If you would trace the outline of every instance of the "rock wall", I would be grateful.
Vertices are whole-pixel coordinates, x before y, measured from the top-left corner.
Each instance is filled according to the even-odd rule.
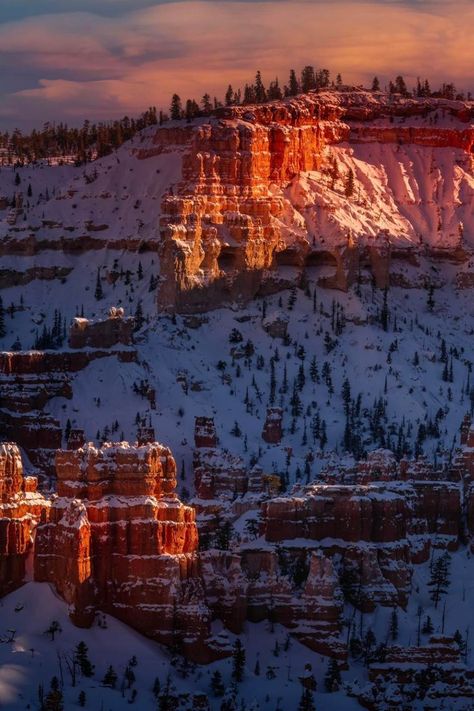
[[[35,554],[35,580],[51,582],[70,605],[72,618],[78,625],[90,625],[98,609],[109,612],[145,634],[182,650],[190,657],[205,662],[228,652],[210,637],[211,614],[205,603],[197,558],[198,536],[193,509],[182,504],[175,495],[176,466],[170,451],[158,443],[136,446],[121,443],[103,445],[99,450],[90,444],[75,450],[59,451],[56,456],[57,496],[53,501],[49,520],[37,526]]]
[[[48,516],[49,502],[36,491],[37,483],[36,477],[24,477],[20,452],[17,446],[11,443],[1,443],[0,448],[0,597],[20,586],[25,579],[27,560],[32,550],[32,540],[35,527],[40,518]]]
[[[135,322],[132,317],[124,317],[123,309],[119,308],[112,308],[107,319],[99,321],[92,321],[85,318],[75,318],[71,325],[69,335],[69,347],[74,349],[87,347],[92,348],[110,348],[119,344],[128,346],[132,344],[132,335]]]
[[[100,348],[84,350],[0,352],[0,432],[3,438],[15,440],[26,452],[32,464],[36,466],[40,474],[51,477],[55,474],[54,463],[55,451],[61,447],[63,434],[58,420],[47,413],[48,402],[53,398],[58,397],[72,398],[74,374],[85,368],[96,359],[114,356],[121,362],[126,363],[136,361],[136,351],[131,348],[109,349],[103,342]],[[128,332],[130,327],[126,325],[124,329]]]
[[[300,176],[316,171],[331,171],[331,145],[370,143],[419,146],[424,149],[452,149],[464,153],[468,162],[474,146],[473,102],[405,98],[361,91],[312,93],[260,106],[225,107],[204,125],[164,127],[157,131],[154,141],[155,147],[141,152],[142,159],[174,147],[184,149],[181,182],[161,199],[160,242],[161,275],[158,298],[159,309],[187,312],[205,311],[227,301],[245,300],[264,292],[287,286],[296,276],[285,277],[279,267],[294,266],[300,275],[306,266],[329,264],[335,269],[333,275],[324,279],[326,286],[343,289],[356,279],[360,266],[371,269],[380,288],[389,284],[391,253],[399,259],[406,250],[412,260],[413,239],[407,239],[401,250],[392,250],[390,228],[381,231],[378,237],[367,242],[363,224],[340,231],[336,240],[325,233],[337,209],[348,210],[347,197],[326,198],[324,191],[313,198],[318,204],[318,225],[304,217],[309,198],[301,200],[302,190],[286,190]],[[439,253],[446,246],[451,254],[458,244],[440,245]],[[415,231],[407,222],[406,231]]]

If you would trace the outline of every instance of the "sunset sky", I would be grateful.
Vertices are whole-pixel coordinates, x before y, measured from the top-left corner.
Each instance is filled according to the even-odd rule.
[[[261,69],[266,84],[277,74],[282,85],[287,81],[288,69],[309,64],[328,67],[335,75],[339,70],[347,82],[370,82],[375,73],[384,82],[401,72],[412,84],[417,76],[428,77],[435,86],[450,79],[461,89],[474,90],[472,34],[474,23],[474,3],[470,0],[375,0],[366,3],[355,0],[273,0],[263,1],[206,0],[202,2],[141,0],[0,0],[0,128],[28,128],[48,120],[62,120],[79,125],[84,118],[103,119],[138,113],[151,104],[167,109],[172,92],[199,100],[205,90],[222,98],[229,81],[236,88],[253,79],[256,69]]]

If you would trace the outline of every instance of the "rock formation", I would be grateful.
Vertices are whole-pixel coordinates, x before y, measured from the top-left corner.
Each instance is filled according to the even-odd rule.
[[[135,323],[132,317],[124,317],[123,309],[111,307],[108,319],[96,321],[77,317],[72,322],[69,335],[69,347],[74,349],[87,347],[98,349],[109,348],[119,344],[129,346],[132,342],[132,336],[133,328]]]
[[[37,492],[37,478],[29,476],[24,476],[20,452],[17,446],[11,443],[1,443],[0,448],[0,595],[4,595],[22,584],[25,578],[28,557],[32,554],[32,546],[35,527],[41,517],[47,516],[49,503],[42,495]]]
[[[364,708],[375,711],[381,708],[393,708],[395,703],[403,697],[404,704],[421,702],[424,708],[447,708],[454,707],[459,699],[463,700],[462,708],[471,708],[474,697],[474,670],[468,669],[461,659],[459,647],[453,638],[434,635],[425,646],[414,647],[387,647],[384,662],[372,663],[369,667],[369,681],[366,685],[352,684],[349,694],[357,698]],[[465,706],[466,701],[470,706]]]
[[[61,447],[63,434],[59,421],[47,412],[48,401],[56,397],[72,398],[74,375],[88,366],[92,362],[100,358],[115,357],[122,363],[133,362],[136,358],[136,351],[131,348],[110,349],[103,347],[99,349],[50,351],[32,351],[0,352],[0,428],[4,438],[14,439],[26,452],[33,465],[37,467],[40,476],[54,476],[54,461],[55,451]]]
[[[52,582],[71,607],[71,617],[78,625],[91,625],[96,609],[107,611],[146,634],[166,644],[178,646],[191,658],[207,661],[228,652],[210,637],[211,614],[204,601],[197,555],[198,537],[193,510],[179,501],[174,492],[176,484],[176,466],[169,450],[157,443],[131,447],[126,442],[97,448],[89,444],[77,450],[58,451],[56,459],[57,497],[53,500],[49,520],[38,524],[35,549],[35,579]]]
[[[298,276],[305,267],[331,267],[333,273],[320,279],[327,286],[344,289],[360,275],[360,268],[370,268],[379,287],[387,286],[391,278],[391,262],[398,259],[413,260],[413,249],[425,241],[434,256],[458,254],[462,261],[467,257],[462,253],[463,221],[470,224],[474,193],[470,177],[474,136],[472,102],[403,98],[365,91],[312,93],[259,106],[226,107],[204,124],[160,128],[155,135],[153,148],[137,152],[142,159],[177,146],[183,155],[181,180],[175,190],[164,195],[161,205],[160,230],[161,277],[158,300],[161,309],[189,312],[203,311],[227,301],[243,300],[290,283],[279,267],[294,267]],[[407,195],[395,188],[383,219],[375,220],[369,205],[383,187],[376,179],[369,191],[362,182],[350,194],[341,181],[341,170],[357,179],[357,167],[351,157],[354,152],[365,160],[364,146],[390,144],[399,152],[401,146],[416,146],[425,151],[426,160],[436,167],[437,151],[450,147],[464,173],[456,177],[465,188],[468,199],[460,205],[456,203],[457,183],[449,186],[453,199],[440,206],[422,199],[420,186]],[[379,159],[382,173],[392,169],[382,161],[392,160],[390,151]],[[348,202],[360,225],[347,220]],[[331,149],[343,145],[345,151],[339,155]],[[433,227],[436,210],[444,212]],[[409,204],[402,214],[399,206]],[[427,232],[420,236],[420,225]],[[410,156],[405,158],[410,171]],[[413,174],[413,186],[419,177]]]

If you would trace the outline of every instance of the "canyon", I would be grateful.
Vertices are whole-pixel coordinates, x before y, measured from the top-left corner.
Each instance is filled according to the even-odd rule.
[[[84,166],[26,165],[18,168],[22,186],[14,186],[12,169],[0,169],[0,196],[17,192],[14,212],[0,209],[1,291],[4,328],[0,340],[0,592],[6,604],[49,586],[66,604],[70,620],[85,636],[114,618],[161,644],[177,668],[172,678],[184,684],[183,664],[203,693],[182,707],[219,708],[202,669],[226,670],[238,639],[246,641],[248,658],[262,666],[260,705],[271,692],[273,664],[290,685],[318,684],[317,701],[331,658],[344,679],[331,694],[341,708],[389,709],[398,698],[418,709],[422,687],[434,708],[456,703],[465,710],[473,703],[473,674],[469,648],[471,557],[474,552],[474,448],[472,366],[474,259],[474,102],[404,97],[350,87],[311,93],[261,105],[221,107],[212,116],[149,127],[111,154]],[[452,573],[448,590],[435,605],[430,585],[433,565],[449,559]],[[401,621],[397,639],[387,632],[394,611]],[[373,649],[365,649],[369,630],[377,637]],[[289,673],[292,655],[306,663]],[[434,630],[419,632],[428,615]]]

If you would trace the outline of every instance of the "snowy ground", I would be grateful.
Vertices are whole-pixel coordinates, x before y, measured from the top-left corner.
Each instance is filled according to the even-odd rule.
[[[155,705],[152,689],[156,676],[164,686],[169,675],[179,693],[203,691],[209,695],[212,711],[219,711],[222,699],[213,696],[210,681],[213,672],[218,668],[227,687],[231,686],[231,660],[226,660],[202,667],[173,662],[169,652],[108,615],[104,617],[108,626],[104,629],[96,624],[89,630],[75,628],[68,619],[66,605],[54,593],[48,584],[31,582],[0,601],[0,640],[9,635],[8,630],[15,630],[14,642],[0,642],[0,707],[13,711],[38,707],[38,685],[43,684],[47,691],[52,676],[62,677],[64,683],[65,709],[76,708],[79,692],[84,689],[87,699],[86,708],[109,710],[124,709],[129,706],[133,689],[137,690],[135,705],[141,709],[154,709]],[[326,711],[349,711],[361,708],[356,701],[346,696],[344,689],[332,694],[325,693],[323,680],[328,661],[293,640],[288,644],[287,630],[277,624],[272,632],[269,623],[247,624],[241,639],[247,652],[245,679],[238,687],[238,698],[245,701],[247,708],[264,711],[296,711],[301,693],[300,677],[304,676],[306,664],[310,664],[318,685],[315,696],[316,708]],[[427,583],[429,576],[429,564],[416,567],[413,579],[412,594],[407,611],[398,610],[399,634],[395,643],[405,645],[416,644],[418,607],[422,606],[422,621],[430,614],[436,633],[452,634],[458,629],[464,637],[474,629],[474,613],[471,602],[474,585],[474,568],[471,555],[462,549],[452,556],[451,582],[444,612],[444,630],[442,625],[444,601],[435,609],[429,598]],[[65,661],[80,640],[87,644],[90,658],[95,667],[94,678],[88,679],[79,676],[74,688]],[[379,608],[372,614],[355,613],[356,628],[364,634],[371,627],[379,642],[389,642],[390,609]],[[352,663],[349,670],[342,675],[343,684],[364,683],[367,677],[362,663]],[[134,668],[136,680],[131,689],[121,692],[123,672],[133,654],[139,663]],[[117,690],[112,690],[100,684],[109,664],[113,666],[118,675]],[[62,629],[53,642],[45,632],[53,620],[57,620]],[[472,663],[471,642],[467,657],[468,666]],[[352,619],[352,608],[346,608],[346,619]],[[260,674],[255,674],[257,658],[260,666]],[[427,634],[422,634],[422,643],[427,641]],[[460,704],[449,708],[468,708]]]

